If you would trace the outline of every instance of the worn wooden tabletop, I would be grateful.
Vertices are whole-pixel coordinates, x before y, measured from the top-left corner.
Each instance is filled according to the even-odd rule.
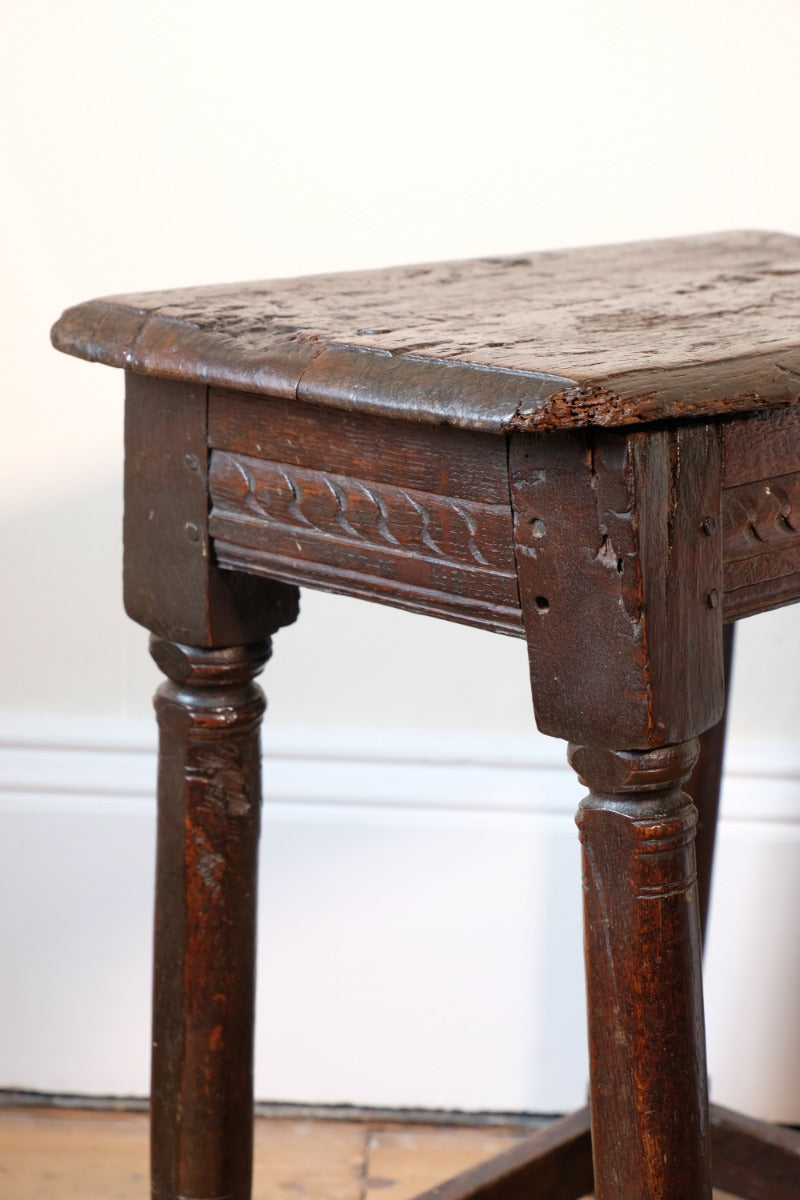
[[[417,420],[448,423],[500,433],[513,428],[548,430],[592,424],[616,426],[679,416],[701,416],[800,403],[800,238],[771,233],[745,232],[301,278],[274,282],[208,286],[95,300],[68,310],[53,329],[54,344],[68,353],[143,373]]]

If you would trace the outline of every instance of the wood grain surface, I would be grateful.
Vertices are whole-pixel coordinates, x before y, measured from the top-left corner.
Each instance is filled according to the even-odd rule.
[[[702,530],[706,515],[719,512],[720,450],[716,427],[699,422],[681,428],[650,431],[576,431],[556,436],[522,435],[511,440],[510,465],[518,571],[537,723],[542,732],[588,744],[632,748],[678,742],[704,731],[718,720],[723,707],[721,538],[716,524],[710,536]]]
[[[387,1125],[372,1121],[358,1122],[260,1118],[255,1121],[254,1200],[381,1200],[408,1200],[445,1179],[529,1140],[515,1129],[447,1128],[413,1125]],[[148,1118],[142,1114],[31,1109],[0,1109],[0,1194],[4,1200],[148,1200],[147,1159]],[[723,1192],[715,1192],[715,1200],[735,1200]]]
[[[800,239],[773,233],[723,234],[255,283],[210,286],[98,299],[69,309],[52,330],[54,345],[68,353],[139,372],[273,396],[296,397],[315,404],[503,432],[507,428],[552,429],[596,424],[615,425],[796,404],[800,399]]]

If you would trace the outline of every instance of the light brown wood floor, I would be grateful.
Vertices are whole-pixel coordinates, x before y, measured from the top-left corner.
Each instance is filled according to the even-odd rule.
[[[275,1118],[256,1121],[254,1200],[409,1200],[419,1192],[501,1151],[530,1130],[455,1128]],[[148,1200],[147,1161],[147,1117],[138,1114],[86,1112],[70,1110],[0,1108],[0,1200]]]

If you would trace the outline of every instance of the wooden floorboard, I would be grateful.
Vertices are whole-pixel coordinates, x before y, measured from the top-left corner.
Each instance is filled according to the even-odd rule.
[[[117,1113],[78,1112],[49,1109],[45,1110],[0,1110],[0,1199],[5,1200],[97,1200],[148,1200],[146,1117]]]
[[[499,1153],[515,1140],[514,1134],[497,1130],[409,1128],[376,1130],[371,1132],[368,1140],[365,1196],[372,1200],[409,1200],[423,1191]]]
[[[282,1119],[257,1119],[255,1137],[253,1200],[362,1200],[368,1130],[362,1123],[353,1123]]]
[[[259,1118],[256,1122],[254,1200],[410,1200],[414,1195],[496,1154],[531,1130],[397,1125],[366,1121],[358,1122],[284,1118]],[[149,1200],[147,1169],[147,1120],[146,1115],[109,1112],[22,1108],[0,1108],[0,1200]]]

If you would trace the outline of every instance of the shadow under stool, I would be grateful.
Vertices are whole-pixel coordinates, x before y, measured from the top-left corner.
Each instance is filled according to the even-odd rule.
[[[540,730],[568,741],[570,762],[589,791],[577,815],[582,843],[591,1105],[428,1194],[443,1200],[573,1200],[593,1190],[600,1200],[708,1200],[713,1185],[753,1200],[796,1200],[800,1193],[800,1136],[708,1106],[701,980],[701,918],[694,845],[697,810],[682,787],[689,779],[705,825],[700,875],[706,904],[724,728],[724,624],[800,598],[800,239],[769,233],[740,233],[91,300],[65,312],[52,333],[58,350],[127,370],[124,588],[126,611],[152,632],[152,654],[167,678],[156,695],[160,742],[152,1084],[152,1181],[157,1200],[247,1200],[251,1190],[254,925],[260,785],[259,726],[265,701],[254,680],[268,658],[272,634],[295,619],[299,585],[361,597],[523,638],[528,645],[534,710]]]

